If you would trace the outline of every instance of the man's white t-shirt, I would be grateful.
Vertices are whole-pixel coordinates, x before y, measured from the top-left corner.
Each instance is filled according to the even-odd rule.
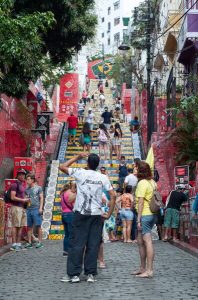
[[[105,97],[102,93],[99,97],[99,98],[101,101],[105,100]]]
[[[136,176],[132,174],[129,174],[129,175],[125,177],[125,179],[124,183],[133,187],[136,187],[138,180]]]
[[[95,114],[92,113],[88,114],[86,121],[90,124],[92,124],[93,123],[94,115]]]
[[[78,103],[78,108],[79,112],[80,110],[84,110],[84,103]]]
[[[101,215],[102,213],[101,206],[102,208],[102,198],[103,190],[109,191],[113,189],[111,184],[107,176],[96,171],[91,170],[87,170],[80,168],[69,168],[68,171],[69,175],[75,178],[77,187],[77,194],[75,203],[74,207],[74,211],[77,211],[84,215]]]

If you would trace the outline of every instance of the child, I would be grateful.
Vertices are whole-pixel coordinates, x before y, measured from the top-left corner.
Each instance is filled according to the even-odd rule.
[[[125,193],[122,195],[117,199],[117,203],[119,203],[121,204],[120,217],[122,221],[123,231],[124,242],[126,243],[130,243],[134,242],[131,239],[131,231],[133,218],[133,214],[132,210],[134,206],[134,200],[132,194],[132,186],[128,185],[127,187],[126,185]]]

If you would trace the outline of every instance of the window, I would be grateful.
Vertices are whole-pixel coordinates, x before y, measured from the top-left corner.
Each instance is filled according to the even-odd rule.
[[[103,16],[101,20],[103,23],[105,20],[105,18]]]
[[[101,34],[102,38],[104,38],[104,32]]]
[[[120,22],[120,17],[116,18],[114,18],[114,26],[118,25]]]
[[[108,45],[110,45],[110,39],[109,37],[107,43],[108,41]]]
[[[114,4],[114,10],[116,10],[120,8],[120,1],[116,1]]]
[[[120,39],[120,33],[116,33],[114,36],[114,42],[118,42]]]
[[[111,28],[111,24],[112,23],[108,22],[108,31],[106,32],[110,32]]]
[[[111,7],[108,7],[108,15],[112,14],[111,13]]]
[[[123,29],[123,37],[126,37],[128,33],[128,30],[127,29]]]

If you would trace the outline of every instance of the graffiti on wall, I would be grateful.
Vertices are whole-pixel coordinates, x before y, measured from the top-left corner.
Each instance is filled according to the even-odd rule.
[[[113,66],[113,59],[111,58],[107,58],[103,61],[102,59],[95,60],[88,63],[88,75],[89,79],[97,79],[99,75],[101,78],[105,78],[111,75],[112,74]]]

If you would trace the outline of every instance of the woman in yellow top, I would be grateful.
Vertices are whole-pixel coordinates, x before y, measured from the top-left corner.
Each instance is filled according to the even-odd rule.
[[[138,166],[137,175],[139,181],[136,190],[135,194],[136,198],[136,208],[138,212],[137,224],[138,232],[138,244],[141,262],[140,269],[134,273],[137,277],[144,278],[149,278],[153,276],[153,270],[154,250],[152,240],[151,231],[155,223],[156,219],[154,214],[150,211],[149,204],[151,199],[153,195],[154,189],[156,188],[156,184],[152,177],[152,173],[149,165],[145,162],[141,162]]]

